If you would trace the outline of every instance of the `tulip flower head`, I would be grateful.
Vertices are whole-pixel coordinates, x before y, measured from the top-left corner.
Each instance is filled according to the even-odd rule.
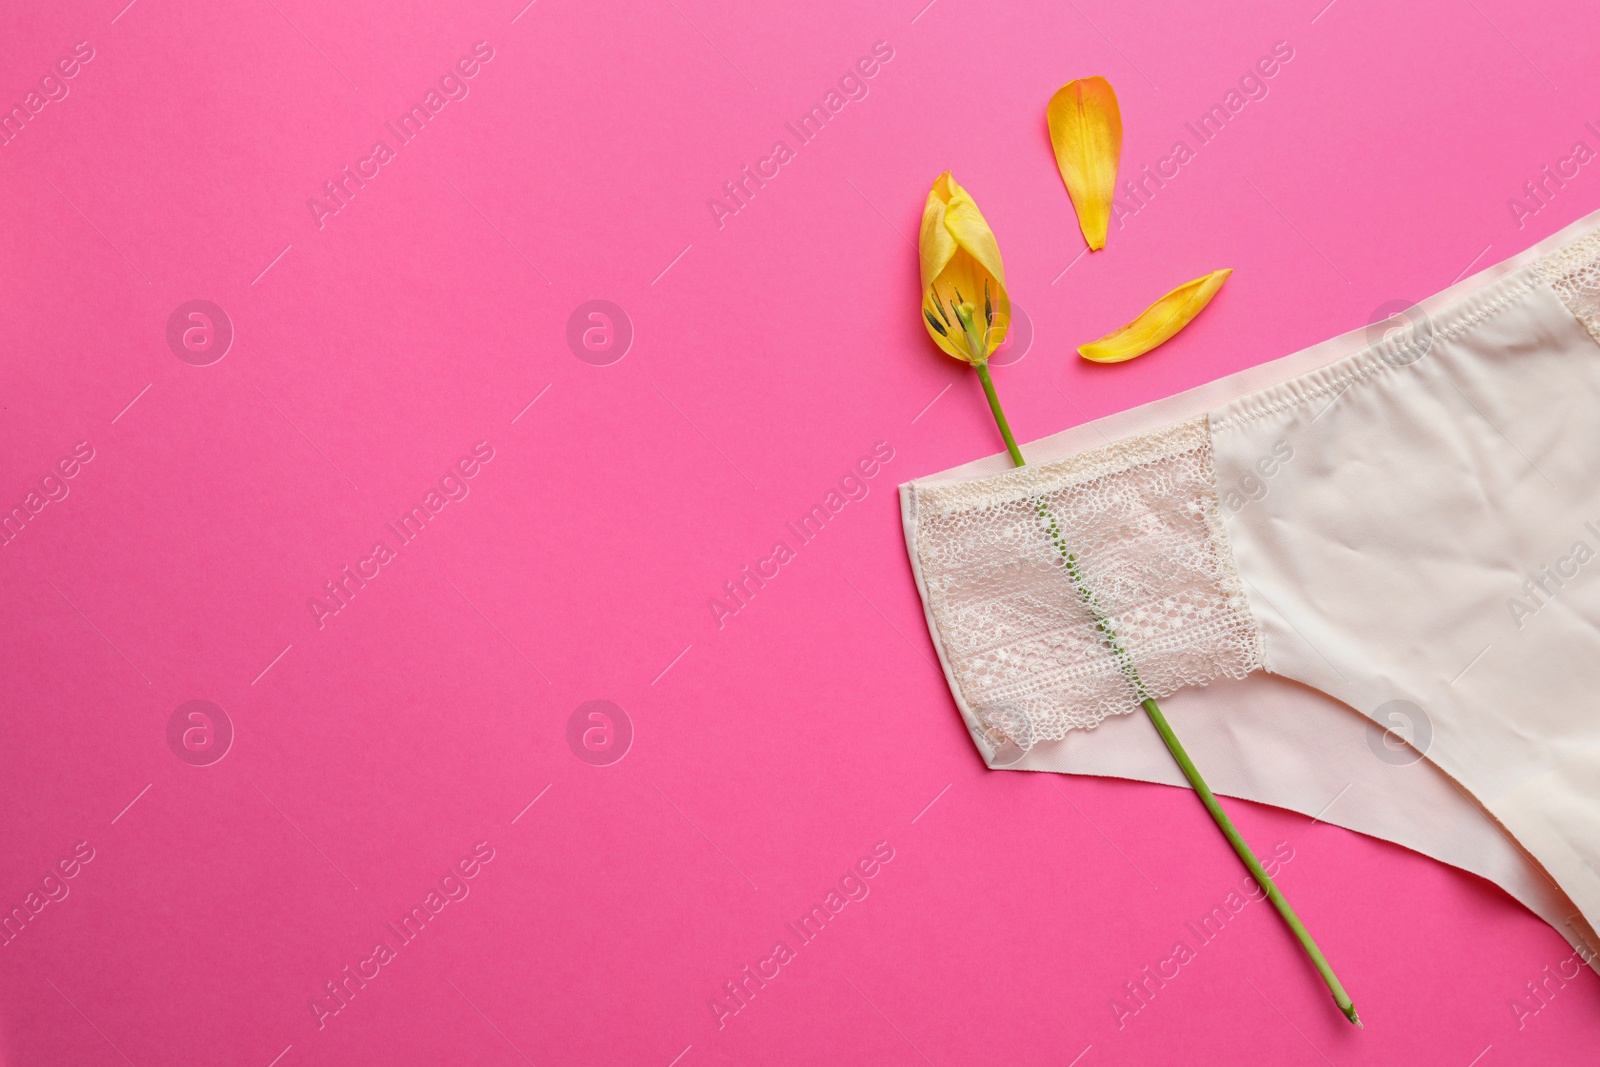
[[[936,179],[926,201],[919,239],[924,323],[932,339],[947,355],[981,367],[1005,340],[1011,316],[1000,253],[995,236],[969,194],[955,182],[947,170]]]

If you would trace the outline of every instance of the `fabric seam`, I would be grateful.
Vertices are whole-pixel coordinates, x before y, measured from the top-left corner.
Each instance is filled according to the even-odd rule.
[[[1377,345],[1372,345],[1338,362],[1242,398],[1234,403],[1244,403],[1267,394],[1282,392],[1288,395],[1218,418],[1213,416],[1209,423],[1213,434],[1221,434],[1263,418],[1289,411],[1307,402],[1333,393],[1337,394],[1381,375],[1385,372],[1405,369],[1387,362],[1377,351]],[[1432,334],[1429,349],[1420,359],[1428,358],[1434,345],[1458,338],[1520,301],[1535,290],[1542,277],[1530,276],[1448,327]],[[1331,373],[1337,375],[1328,381],[1311,386],[1300,385],[1308,378]],[[1530,265],[1527,271],[1534,271],[1538,265]],[[1341,370],[1340,363],[1348,364]]]

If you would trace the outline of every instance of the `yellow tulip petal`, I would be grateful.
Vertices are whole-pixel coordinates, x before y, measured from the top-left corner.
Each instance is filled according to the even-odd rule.
[[[919,238],[919,249],[921,284],[925,292],[958,251],[956,242],[946,225],[946,202],[948,195],[949,172],[945,172],[935,182],[926,200]]]
[[[1004,342],[1010,323],[1010,302],[1004,286],[1004,272],[997,241],[971,196],[946,171],[935,180],[925,204],[919,242],[920,274],[922,286],[922,318],[931,338],[942,351],[965,362],[982,363]]]
[[[1058,166],[1077,213],[1081,231],[1091,251],[1105,247],[1122,140],[1122,124],[1116,96],[1110,84],[1101,76],[1070,81],[1053,95],[1047,107],[1047,122]]]
[[[946,208],[945,225],[960,246],[966,251],[991,275],[1003,286],[1004,270],[996,238],[970,195],[951,178],[948,182],[952,194]]]
[[[1127,325],[1096,341],[1079,347],[1078,351],[1083,358],[1100,363],[1116,363],[1132,359],[1157,347],[1179,332],[1207,305],[1232,273],[1232,269],[1222,269],[1185,283],[1163,296]]]

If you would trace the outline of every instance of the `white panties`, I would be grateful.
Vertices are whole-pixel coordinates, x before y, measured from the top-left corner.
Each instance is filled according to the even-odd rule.
[[[1025,469],[998,456],[901,486],[907,543],[928,623],[957,704],[988,765],[1181,782],[1178,769],[1141,715],[1130,683],[1105,645],[1042,525],[1041,501],[1152,694],[1216,791],[1287,808],[1400,844],[1495,881],[1578,946],[1600,946],[1591,928],[1600,911],[1600,577],[1600,434],[1600,214],[1408,311],[1400,330],[1355,332],[1198,389],[1024,446]]]

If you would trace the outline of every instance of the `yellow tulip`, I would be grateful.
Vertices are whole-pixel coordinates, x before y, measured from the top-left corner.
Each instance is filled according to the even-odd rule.
[[[939,348],[955,358],[982,367],[1005,339],[1011,316],[1000,253],[995,236],[969,194],[946,171],[935,180],[926,201],[919,240],[924,325]]]
[[[1083,358],[1100,363],[1117,363],[1132,359],[1155,348],[1172,337],[1191,321],[1211,300],[1232,273],[1232,269],[1222,269],[1190,281],[1169,292],[1145,310],[1132,322],[1096,341],[1079,347],[1078,351]]]
[[[1053,95],[1047,107],[1047,121],[1058,167],[1076,210],[1082,233],[1091,251],[1105,247],[1122,139],[1122,127],[1117,98],[1110,84],[1101,76],[1070,81]]]

